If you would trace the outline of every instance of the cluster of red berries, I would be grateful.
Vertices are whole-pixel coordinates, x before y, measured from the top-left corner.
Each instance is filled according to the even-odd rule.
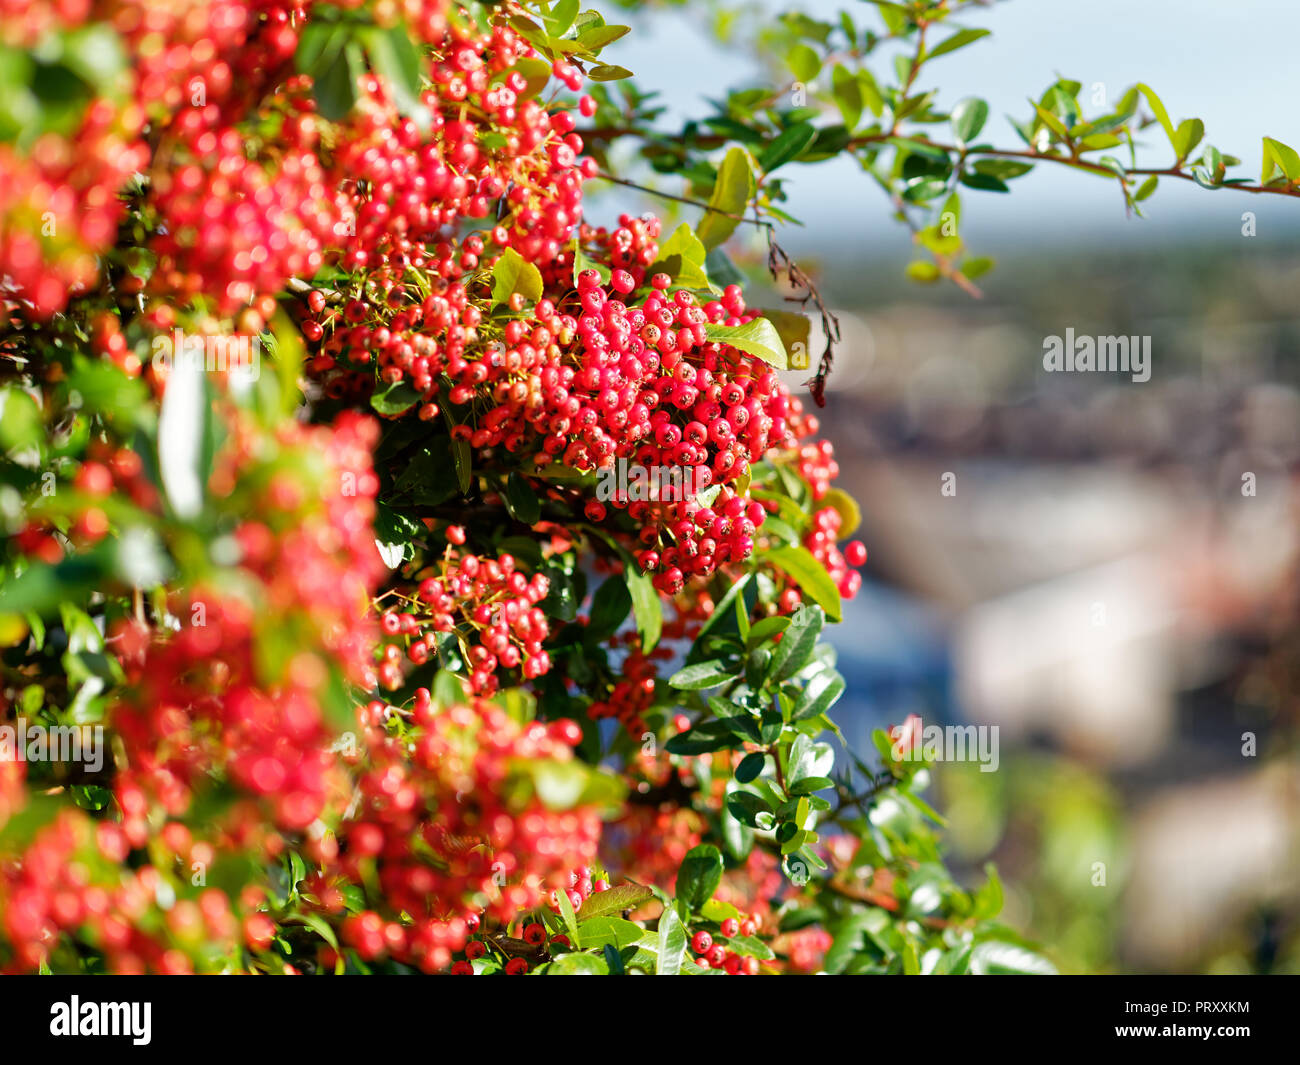
[[[83,24],[90,15],[90,0],[0,0],[0,43],[13,48],[30,48],[52,31],[74,29]]]
[[[601,843],[601,854],[609,869],[640,883],[654,884],[671,891],[682,860],[689,851],[701,842],[706,825],[703,817],[693,809],[666,801],[654,804],[633,801],[628,803],[618,817],[607,825]]]
[[[244,157],[244,137],[224,125],[237,119],[275,83],[296,49],[304,8],[274,0],[188,0],[163,6],[143,0],[116,0],[99,13],[123,41],[132,58],[126,102],[93,99],[76,131],[66,136],[48,132],[22,151],[0,145],[0,171],[7,177],[0,195],[0,272],[16,305],[40,320],[63,308],[71,292],[90,285],[98,272],[96,257],[114,244],[125,207],[118,193],[135,172],[150,173],[158,225],[158,252],[172,258],[180,245],[191,253],[176,265],[167,263],[158,284],[171,295],[216,294],[224,310],[246,301],[250,292],[276,292],[270,262],[288,268],[276,281],[301,271],[314,273],[320,259],[293,246],[308,243],[312,210],[286,210],[281,204],[311,203],[316,165],[291,152],[272,179]],[[4,4],[4,41],[29,48],[53,34],[77,29],[91,13],[91,2],[11,2]],[[151,146],[139,137],[148,117],[152,142],[168,165],[150,170]],[[196,165],[172,178],[172,156],[189,151]],[[201,211],[215,201],[227,203],[226,219],[212,219]]]
[[[575,914],[592,894],[609,890],[610,882],[590,866],[583,866],[568,873],[566,885],[551,892],[550,910],[557,915],[562,911],[558,892],[566,891]],[[568,936],[562,932],[551,933],[545,924],[526,915],[521,920],[519,935],[526,947],[552,954],[571,949],[572,945]],[[465,943],[463,958],[452,964],[451,975],[473,975],[475,971],[472,963],[488,954],[490,946],[502,950],[503,943],[499,938],[484,934]],[[517,955],[507,958],[504,968],[505,975],[524,975],[532,968],[527,957]],[[480,931],[480,916],[474,915],[467,919],[471,933]]]
[[[865,563],[866,547],[859,541],[850,541],[841,553],[838,544],[838,531],[841,527],[842,517],[835,507],[825,507],[814,512],[812,527],[803,540],[803,544],[823,566],[834,581],[841,596],[846,599],[853,598],[861,588],[861,575],[856,569]]]
[[[149,152],[137,139],[141,118],[135,110],[119,111],[109,100],[97,99],[87,109],[77,130],[67,137],[47,132],[22,151],[10,144],[0,144],[0,261],[0,306],[7,314],[21,312],[43,321],[62,309],[73,292],[90,286],[99,272],[96,258],[115,243],[125,206],[116,193],[134,172],[145,169]]]
[[[580,911],[583,904],[593,893],[599,893],[609,889],[610,884],[607,879],[596,874],[591,866],[585,865],[568,872],[565,882],[551,891],[548,900],[549,908],[556,914],[561,913],[563,908],[560,896],[562,892],[566,895],[575,914]]]
[[[332,426],[305,427],[291,422],[276,429],[277,455],[268,463],[265,436],[248,422],[236,421],[209,483],[209,494],[236,513],[264,515],[264,521],[243,520],[233,534],[241,550],[240,566],[258,577],[264,594],[263,611],[302,613],[312,622],[312,637],[322,644],[330,659],[341,664],[351,679],[369,689],[375,685],[370,660],[376,634],[369,611],[370,595],[387,570],[375,546],[372,528],[379,482],[372,468],[371,455],[380,430],[374,419],[351,411],[342,413]],[[296,663],[308,680],[319,677],[307,662]],[[316,476],[303,478],[303,470],[312,470]]]
[[[324,263],[326,246],[334,240],[341,213],[332,198],[327,177],[316,154],[319,121],[309,112],[310,98],[300,90],[289,95],[290,111],[284,116],[275,159],[248,158],[245,135],[235,126],[222,125],[218,105],[188,109],[169,128],[175,142],[166,165],[154,168],[148,202],[158,224],[150,245],[158,260],[149,282],[150,291],[184,303],[199,294],[211,296],[218,314],[231,314],[261,296],[279,292],[290,277],[314,275]]]
[[[94,822],[81,811],[68,809],[39,831],[19,861],[0,863],[0,924],[13,951],[5,970],[12,972],[32,971],[48,960],[64,933],[80,934],[103,951],[107,971],[123,974],[143,973],[188,974],[199,968],[216,969],[221,954],[229,954],[238,939],[239,924],[226,893],[210,887],[193,898],[177,899],[173,881],[152,864],[134,870],[124,865],[131,846],[121,828],[112,822]],[[165,851],[168,845],[165,832],[160,847]]]
[[[195,794],[210,786],[213,773],[222,773],[245,794],[263,799],[274,822],[289,831],[302,831],[322,814],[332,793],[340,788],[314,688],[299,684],[270,691],[259,686],[254,660],[253,615],[244,603],[212,597],[193,600],[204,624],[188,624],[189,616],[172,639],[149,646],[140,665],[131,668],[127,679],[135,681],[132,696],[115,707],[112,723],[123,742],[131,768],[117,777],[118,788],[137,784],[173,817],[188,813]],[[148,837],[148,807],[125,818],[133,846],[142,846]],[[121,656],[131,655],[133,628],[122,629]]]
[[[410,915],[402,943],[384,943],[385,954],[432,971],[451,965],[451,951],[462,949],[468,932],[465,915],[483,913],[503,925],[543,904],[554,890],[576,890],[569,871],[592,862],[601,828],[598,808],[585,806],[559,811],[550,809],[528,784],[530,770],[540,763],[569,761],[582,732],[573,721],[520,725],[498,705],[477,697],[441,710],[421,688],[411,713],[410,729],[397,735],[371,728],[367,732],[368,759],[359,778],[359,808],[338,832],[343,843],[341,868],[355,882],[366,882],[365,869],[373,866],[389,910]],[[460,935],[448,937],[447,923],[458,918]]]
[[[486,218],[500,200],[508,212],[492,230],[494,244],[510,247],[529,260],[554,258],[581,214],[581,183],[587,171],[576,158],[582,147],[569,112],[550,112],[537,101],[522,98],[527,82],[512,66],[533,49],[508,27],[499,26],[475,43],[453,39],[433,71],[434,86],[421,95],[430,118],[423,129],[412,118],[399,116],[385,83],[375,77],[362,78],[359,104],[346,121],[334,164],[347,195],[346,214],[351,224],[343,242],[342,264],[346,269],[376,272],[377,279],[399,281],[407,267],[422,269],[430,265],[426,242],[436,242],[441,231],[466,219]],[[471,105],[480,116],[473,121],[443,114],[461,115]],[[475,268],[475,262],[458,264],[460,269]]]
[[[535,679],[550,670],[550,656],[541,646],[549,634],[548,620],[538,604],[548,596],[549,578],[540,572],[527,577],[510,554],[485,559],[450,548],[434,568],[435,572],[421,580],[410,611],[389,610],[380,619],[387,636],[407,639],[406,656],[418,667],[434,654],[434,634],[459,632],[468,647],[467,678],[473,693],[490,694],[497,690],[503,672],[519,669],[524,678]],[[379,674],[381,683],[390,690],[400,686],[402,675],[398,663],[402,654],[397,644],[387,644]],[[464,530],[454,525],[446,533],[453,543],[464,543]]]
[[[257,100],[295,53],[307,3],[286,3],[281,0],[174,0],[166,5],[143,0],[113,0],[105,16],[122,39],[133,61],[134,98],[148,113],[152,124],[159,128],[187,109],[218,103],[230,119],[241,117],[248,100]]]
[[[627,649],[621,667],[621,674],[607,693],[587,706],[587,714],[594,719],[615,717],[633,737],[640,737],[646,733],[647,727],[643,715],[653,705],[658,673],[656,660],[671,660],[673,653],[669,647],[661,646],[648,653],[641,650],[641,635],[635,631],[616,635],[609,640],[612,646],[622,646]]]
[[[124,739],[133,777],[174,816],[188,809],[193,792],[208,785],[212,772],[224,772],[241,791],[268,803],[274,823],[298,832],[320,817],[338,784],[320,704],[333,661],[355,682],[373,686],[370,658],[376,631],[366,617],[370,594],[385,570],[373,543],[375,478],[369,462],[377,431],[372,419],[348,413],[333,428],[287,424],[278,431],[279,454],[268,464],[263,432],[237,418],[209,483],[210,495],[232,513],[267,514],[269,523],[245,520],[233,530],[239,565],[258,592],[256,603],[220,590],[195,589],[175,604],[179,631],[155,634],[132,622],[115,631],[115,649],[125,668],[130,693],[114,711],[113,724]],[[281,639],[291,624],[300,649],[287,661],[269,667],[257,650],[265,639]],[[295,458],[312,457],[319,480],[305,482]]]
[[[797,456],[797,469],[804,480],[811,487],[813,499],[819,502],[830,489],[831,483],[839,474],[839,466],[834,457],[833,445],[828,439],[814,442],[809,442],[800,447]],[[807,435],[815,435],[819,427],[819,423],[815,415],[810,415],[806,418],[807,426]]]
[[[110,522],[101,502],[112,496],[128,499],[141,509],[152,511],[158,506],[157,490],[145,473],[143,462],[136,451],[98,439],[90,442],[86,457],[74,474],[71,488],[81,496],[84,504],[66,532],[67,539],[77,548],[92,546],[109,533]],[[65,552],[48,521],[39,520],[29,522],[15,534],[15,542],[23,553],[49,563],[57,563]]]
[[[822,967],[826,953],[833,943],[833,937],[823,928],[806,928],[785,935],[782,945],[787,956],[789,968],[795,972],[808,973],[815,972]]]
[[[725,972],[730,975],[758,975],[760,966],[757,958],[730,950],[723,942],[716,940],[708,930],[700,930],[694,933],[690,943],[697,965]],[[720,939],[727,940],[740,936],[752,937],[758,930],[759,920],[751,914],[742,920],[735,918],[726,918],[719,924]]]
[[[470,444],[533,455],[540,466],[557,461],[584,471],[611,467],[621,458],[648,468],[691,470],[695,491],[684,498],[637,500],[615,492],[609,501],[642,526],[639,565],[655,574],[655,584],[665,595],[679,592],[688,576],[705,576],[727,562],[746,559],[765,512],[759,503],[736,491],[734,482],[773,446],[792,446],[805,431],[800,406],[761,362],[707,336],[708,324],[736,326],[752,319],[737,285],[703,304],[688,289],[669,294],[670,276],[656,272],[640,302],[623,302],[647,282],[643,258],[655,263],[659,222],[623,217],[614,233],[584,227],[580,235],[600,256],[628,262],[630,269],[615,268],[606,287],[595,269],[580,272],[573,295],[538,301],[529,318],[509,321],[497,347],[479,359],[449,363],[453,402],[460,403],[487,392],[494,405],[477,420]],[[588,518],[603,521],[608,509],[600,499],[587,503]],[[716,485],[706,506],[693,495]],[[564,300],[574,300],[573,313],[563,313]]]

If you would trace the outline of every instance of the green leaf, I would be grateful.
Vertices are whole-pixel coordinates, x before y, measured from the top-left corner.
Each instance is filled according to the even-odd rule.
[[[319,77],[342,49],[349,32],[341,23],[312,20],[302,27],[295,52],[294,61],[297,72],[311,75],[315,78]]]
[[[705,270],[711,280],[718,286],[725,286],[730,284],[745,285],[745,277],[722,248],[714,248],[709,251],[705,260]]]
[[[810,719],[824,713],[839,699],[846,689],[846,682],[843,676],[832,669],[816,674],[807,684],[791,715],[791,721],[797,721]]]
[[[949,186],[944,178],[922,176],[911,180],[905,183],[902,198],[909,203],[924,204],[944,194]]]
[[[1057,971],[1050,961],[1028,949],[1014,943],[995,940],[978,943],[973,949],[970,961],[970,971],[975,975],[1010,974],[1055,975]]]
[[[595,269],[600,276],[603,283],[608,284],[611,277],[610,267],[589,258],[582,249],[580,241],[575,237],[571,248],[574,258],[574,265],[572,278],[574,287],[576,287],[579,274],[588,269]]]
[[[1203,138],[1205,126],[1201,119],[1194,118],[1182,121],[1175,132],[1174,145],[1179,164],[1187,158]]]
[[[517,471],[512,471],[508,477],[504,495],[507,510],[517,520],[530,526],[536,524],[541,518],[540,502],[536,493],[524,475]]]
[[[983,100],[973,96],[960,101],[953,109],[950,118],[950,123],[959,142],[964,145],[973,142],[985,125],[989,114],[988,104]]]
[[[974,163],[974,170],[979,173],[998,178],[999,180],[1006,181],[1025,175],[1033,170],[1033,164],[1011,159],[980,159]]]
[[[990,862],[984,867],[988,880],[975,893],[973,900],[972,914],[976,919],[983,920],[993,918],[1001,911],[1003,904],[1003,893],[1002,886],[994,865]]]
[[[1140,83],[1135,87],[1147,100],[1154,115],[1164,130],[1171,144],[1177,151],[1177,133],[1163,104],[1157,94],[1147,85]]]
[[[1300,155],[1291,147],[1272,138],[1264,137],[1263,142],[1263,166],[1260,183],[1267,183],[1274,178],[1275,169],[1280,170],[1288,182],[1293,183],[1300,181]]]
[[[498,303],[506,303],[514,293],[519,292],[528,300],[534,303],[541,299],[543,291],[543,280],[537,267],[523,258],[514,248],[508,248],[501,256],[492,270],[493,284],[492,299]]]
[[[430,110],[420,101],[421,83],[421,58],[408,31],[399,23],[387,28],[367,27],[361,32],[361,38],[374,71],[384,79],[399,112],[410,117],[422,128],[427,128],[431,118]]]
[[[528,771],[533,781],[538,799],[551,810],[568,810],[578,804],[587,788],[590,772],[584,764],[574,761],[539,760],[528,764]]]
[[[566,930],[572,946],[577,950],[582,947],[582,940],[572,903],[567,890],[559,890],[557,894],[560,905],[560,914],[564,922]]]
[[[587,73],[589,79],[598,82],[604,82],[625,79],[634,76],[632,71],[620,65],[599,64],[590,68]]]
[[[596,52],[630,32],[630,27],[618,25],[599,25],[580,31],[575,38],[576,42],[588,51]]]
[[[665,242],[660,243],[658,258],[648,273],[665,272],[678,283],[691,288],[709,288],[709,280],[704,268],[706,252],[703,244],[687,223],[681,223]]]
[[[578,951],[563,954],[548,963],[545,971],[547,975],[567,976],[572,975],[609,975],[609,970],[604,958]]]
[[[590,919],[638,908],[654,897],[651,888],[638,884],[629,883],[614,886],[603,892],[594,892],[584,901],[580,924]]]
[[[796,44],[786,55],[786,63],[799,81],[805,83],[815,80],[821,68],[822,60],[816,51],[806,44]]]
[[[743,861],[751,853],[755,839],[754,829],[741,821],[734,814],[720,817],[723,841],[729,855],[737,861]],[[727,781],[726,794],[728,801],[732,795],[741,794],[741,786],[735,779]],[[718,903],[716,899],[705,905],[706,917],[710,907]],[[730,804],[727,810],[730,814]]]
[[[120,36],[108,25],[103,23],[91,23],[63,34],[60,62],[81,78],[101,95],[109,95],[115,82],[125,68],[126,60]]]
[[[840,111],[846,126],[850,131],[854,130],[860,121],[864,107],[864,100],[861,81],[842,64],[837,63],[832,70],[832,91],[836,104]]]
[[[744,825],[764,830],[771,829],[773,820],[771,808],[763,798],[751,791],[738,789],[727,794],[726,801],[727,810],[735,820]]]
[[[687,666],[673,674],[669,679],[669,685],[680,690],[699,690],[716,687],[734,678],[734,672],[719,660],[715,659]]]
[[[573,25],[578,13],[580,5],[580,0],[557,0],[549,13],[543,16],[549,34],[556,37],[563,37]]]
[[[766,757],[765,752],[755,751],[745,756],[737,766],[734,773],[735,779],[741,783],[748,783],[760,775],[765,765]]]
[[[789,369],[789,358],[776,327],[766,318],[760,317],[739,326],[725,326],[711,323],[705,325],[706,340],[722,343],[758,357],[778,369]]]
[[[658,644],[662,630],[662,603],[649,576],[640,572],[633,563],[625,563],[624,578],[630,595],[637,628],[642,637],[642,650],[647,653]]]
[[[735,230],[748,207],[756,189],[752,162],[749,155],[743,148],[733,147],[727,153],[718,169],[717,177],[708,204],[709,208],[696,229],[696,234],[707,251],[724,242]]]
[[[941,55],[948,54],[966,46],[990,34],[991,30],[967,28],[960,30],[924,54],[924,60],[932,59]]]
[[[582,932],[584,949],[599,948],[612,946],[618,950],[637,943],[644,934],[644,930],[638,925],[618,917],[600,916],[590,920],[583,920],[578,923]],[[587,905],[584,901],[583,913]]]
[[[725,941],[728,949],[743,956],[750,956],[763,960],[771,960],[775,958],[775,954],[768,945],[758,938],[749,936],[732,936]]]
[[[962,172],[959,178],[962,185],[979,190],[1003,193],[1010,192],[1009,187],[999,178],[977,172]]]
[[[319,113],[329,121],[339,121],[351,111],[356,101],[358,80],[364,72],[364,54],[360,43],[356,39],[345,38],[327,66],[319,76],[314,78],[313,89]]]
[[[674,907],[666,904],[659,920],[657,936],[658,946],[658,955],[655,972],[659,975],[677,975],[680,971],[687,940],[686,931]]]
[[[768,669],[769,677],[779,682],[791,677],[806,665],[811,656],[824,625],[825,617],[822,608],[803,606],[795,613],[791,625],[786,629],[771,658]]]
[[[590,643],[602,641],[615,633],[627,618],[632,608],[632,601],[626,583],[621,576],[612,576],[603,582],[593,598],[590,620],[584,632],[584,639]]]
[[[823,609],[828,617],[837,622],[841,619],[841,604],[838,590],[827,571],[807,549],[801,546],[784,546],[768,552],[763,559],[778,567],[794,579],[804,594]]]
[[[728,626],[734,622],[733,605],[745,592],[751,578],[751,574],[746,573],[728,587],[721,599],[715,605],[713,612],[703,625],[688,656],[688,660],[700,658],[704,637],[716,631],[721,632],[728,631]]]
[[[371,397],[370,403],[372,408],[382,415],[398,415],[414,406],[421,399],[421,393],[417,392],[408,382],[402,380],[374,393]]]
[[[865,105],[875,117],[879,117],[883,112],[885,104],[884,98],[874,77],[866,67],[861,67],[857,73],[857,78]]]
[[[710,844],[702,844],[691,849],[682,860],[676,879],[675,890],[677,897],[687,905],[692,912],[698,911],[705,902],[712,897],[721,881],[723,873],[723,860],[718,848]]]
[[[783,132],[767,146],[759,156],[758,165],[765,173],[769,173],[799,156],[817,136],[817,130],[808,122],[796,124]]]
[[[1041,105],[1032,101],[1030,101],[1042,123],[1048,127],[1061,141],[1069,142],[1071,138],[1068,126],[1054,113]]]

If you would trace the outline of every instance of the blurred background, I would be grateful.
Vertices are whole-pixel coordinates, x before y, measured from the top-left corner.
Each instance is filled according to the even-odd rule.
[[[841,465],[840,485],[860,501],[869,557],[863,590],[834,631],[849,689],[836,714],[855,749],[871,751],[870,732],[917,712],[926,723],[998,725],[1001,765],[987,774],[972,763],[939,765],[934,790],[959,869],[995,861],[1007,886],[1007,920],[1035,937],[1064,972],[1300,972],[1300,252],[1300,203],[1164,182],[1142,219],[1127,219],[1112,183],[1042,164],[1005,196],[964,190],[962,233],[973,252],[998,258],[979,301],[953,289],[915,286],[901,279],[911,242],[879,192],[845,161],[791,169],[789,210],[807,224],[778,235],[840,315],[844,334],[821,423]],[[1175,118],[1204,118],[1208,140],[1258,174],[1262,135],[1300,144],[1300,119],[1288,76],[1300,9],[1285,0],[1052,0],[1010,0],[978,14],[993,36],[927,69],[945,104],[975,93],[1017,117],[1059,75],[1101,87],[1112,102],[1137,80],[1153,85]],[[665,123],[699,112],[702,99],[765,76],[750,55],[715,43],[715,9],[634,12],[645,25],[610,51],[670,108]],[[1127,375],[1044,372],[1044,337],[1075,333],[1151,337],[1151,380],[1135,384]],[[669,216],[668,205],[612,192],[592,199],[589,217],[648,207]],[[1010,125],[993,119],[983,139],[1012,145]],[[833,19],[837,5],[813,0],[800,9]],[[752,304],[780,304],[756,285]],[[1158,166],[1162,138],[1147,145]]]

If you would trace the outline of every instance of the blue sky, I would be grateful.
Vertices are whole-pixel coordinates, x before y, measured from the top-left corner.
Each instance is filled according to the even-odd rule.
[[[1012,146],[1019,142],[1002,115],[1025,116],[1029,94],[1038,95],[1057,75],[1104,85],[1112,102],[1132,83],[1144,80],[1160,93],[1174,120],[1199,116],[1207,126],[1207,141],[1243,159],[1242,175],[1258,178],[1261,138],[1268,135],[1300,147],[1300,109],[1295,80],[1300,4],[1297,0],[1006,0],[964,18],[964,23],[989,27],[993,35],[928,67],[946,107],[967,94],[988,99],[993,113],[983,139]],[[967,236],[985,246],[1139,240],[1151,244],[1192,234],[1238,239],[1243,210],[1256,211],[1260,236],[1297,225],[1300,207],[1293,199],[1208,192],[1180,182],[1165,181],[1142,221],[1126,221],[1119,196],[1110,182],[1046,164],[1017,183],[1013,196],[969,192],[963,227]],[[659,90],[675,115],[699,114],[703,98],[751,78],[755,71],[715,48],[700,20],[676,10],[647,13],[637,31],[613,46],[606,55],[636,72],[642,86]],[[893,244],[903,239],[888,218],[883,198],[846,160],[793,169],[792,210],[809,228],[782,241],[792,248],[874,238]],[[1169,161],[1164,136],[1153,126],[1147,137],[1153,166]],[[832,19],[842,4],[828,0],[803,0],[798,9]],[[866,3],[843,0],[862,27],[876,18]],[[767,2],[774,12],[791,6]]]

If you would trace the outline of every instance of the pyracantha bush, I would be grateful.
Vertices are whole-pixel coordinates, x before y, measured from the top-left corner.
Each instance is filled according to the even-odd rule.
[[[1005,169],[962,171],[968,152],[935,144],[909,153],[904,120],[933,124],[932,104],[908,96],[926,52],[896,89],[838,67],[831,83],[844,124],[819,126],[819,109],[780,110],[764,92],[731,98],[724,138],[653,133],[653,107],[599,51],[627,31],[577,4],[236,0],[193,2],[0,0],[0,564],[0,971],[127,972],[727,973],[976,971],[1049,967],[997,923],[998,880],[967,893],[945,872],[924,788],[929,776],[904,739],[877,733],[872,765],[838,746],[830,711],[846,685],[820,632],[858,592],[866,551],[818,418],[782,375],[808,349],[808,318],[751,304],[723,245],[742,222],[782,219],[780,166],[848,151],[897,153],[880,180],[922,208],[954,174],[977,189],[1016,176]],[[624,137],[660,172],[679,172],[707,204],[697,227],[624,214],[609,228],[587,222],[585,197]],[[881,40],[915,40],[962,3],[885,5],[883,35],[827,26],[868,56]],[[938,257],[934,273],[968,285],[977,268],[926,228],[917,241]],[[831,337],[835,319],[774,241],[769,262],[813,300]],[[964,143],[980,131],[978,106],[950,116]],[[1041,117],[1031,143],[1047,159],[1059,125]],[[830,348],[810,388],[821,405]],[[1223,182],[1221,156],[1204,180]]]

